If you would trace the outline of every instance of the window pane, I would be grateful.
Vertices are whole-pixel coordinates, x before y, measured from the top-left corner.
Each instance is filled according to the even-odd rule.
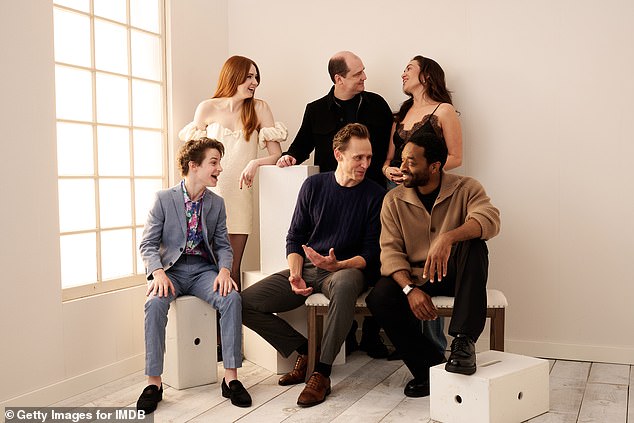
[[[66,235],[60,236],[61,268],[62,288],[66,288],[89,283],[93,283],[97,281],[96,249],[96,233],[89,233],[87,234]]]
[[[137,274],[145,274],[145,266],[142,259],[139,249],[139,246],[142,239],[143,229],[143,227],[139,228],[136,228],[136,250],[137,270]]]
[[[54,4],[61,5],[89,13],[90,9],[89,0],[54,0]]]
[[[56,110],[58,119],[63,119],[85,121],[92,121],[92,80],[90,72],[57,65],[55,74],[56,88]]]
[[[93,137],[92,126],[88,125],[67,123],[58,122],[57,127],[57,150],[58,172],[59,176],[74,175],[94,175],[93,154]]]
[[[127,22],[126,17],[126,0],[94,0],[94,15],[103,17],[120,22],[125,23]]]
[[[55,61],[62,62],[87,67],[91,67],[90,32],[90,17],[56,8],[54,10],[54,39]]]
[[[157,33],[159,33],[159,21],[160,17],[159,8],[159,0],[130,0],[130,11],[131,25],[140,28]]]
[[[132,229],[123,229],[125,230],[102,231],[101,234],[102,280],[125,276],[133,274],[132,261],[134,256],[132,250],[133,246],[132,239]]]
[[[128,74],[128,54],[127,31],[125,27],[120,25],[109,23],[101,20],[95,19],[95,65],[97,69],[104,70],[124,74]]]
[[[131,226],[131,196],[130,179],[101,179],[99,182],[100,222],[102,227]]]
[[[98,152],[98,170],[100,176],[130,176],[130,171],[129,129],[125,128],[119,128],[102,126],[98,126],[97,130]]]
[[[125,125],[129,124],[128,94],[128,79],[121,77],[97,73],[96,79],[97,95],[97,121],[101,123],[108,123]]]
[[[135,130],[133,132],[134,158],[134,171],[136,176],[162,176],[163,172],[163,163],[162,159],[163,155],[162,134],[157,131]]]
[[[161,62],[160,37],[133,30],[131,31],[132,61],[132,75],[141,78],[156,80],[160,80]]]
[[[162,180],[158,179],[137,179],[135,182],[135,211],[136,225],[145,224],[146,218],[154,199],[154,194],[162,188]]]
[[[162,116],[161,112],[163,108],[162,104],[161,87],[158,83],[152,83],[143,81],[133,80],[132,84],[133,100],[133,124],[136,126],[154,128],[161,128]]]
[[[63,232],[96,229],[94,179],[60,179],[58,183],[60,232]]]

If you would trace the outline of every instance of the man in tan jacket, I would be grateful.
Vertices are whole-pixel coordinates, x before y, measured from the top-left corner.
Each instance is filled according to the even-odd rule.
[[[402,352],[404,361],[415,378],[405,386],[405,395],[412,397],[429,396],[429,367],[446,361],[444,357],[421,332],[421,320],[435,320],[438,316],[430,297],[442,295],[455,297],[453,314],[448,333],[454,337],[446,371],[470,375],[476,371],[475,344],[484,327],[486,316],[486,286],[488,270],[488,252],[485,241],[498,234],[500,223],[498,209],[493,206],[480,183],[471,178],[445,173],[442,169],[447,159],[447,147],[443,140],[432,134],[421,134],[411,138],[403,150],[402,165],[403,185],[389,191],[384,200],[381,213],[381,278],[366,299],[368,306],[398,351]]]

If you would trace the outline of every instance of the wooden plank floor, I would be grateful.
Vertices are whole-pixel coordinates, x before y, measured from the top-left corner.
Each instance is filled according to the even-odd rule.
[[[332,377],[333,392],[323,404],[310,408],[300,408],[295,403],[304,385],[284,387],[277,385],[278,376],[247,361],[239,372],[240,378],[252,396],[255,404],[249,408],[237,408],[221,396],[219,383],[179,391],[165,385],[164,398],[155,414],[155,422],[255,422],[259,423],[278,422],[364,422],[431,422],[429,415],[429,398],[414,399],[405,397],[401,391],[411,375],[401,361],[373,360],[363,353],[355,352],[348,359],[346,364],[334,367]],[[535,423],[634,423],[634,366],[613,364],[550,360],[550,411],[529,421]],[[138,396],[147,383],[141,371],[60,402],[55,406],[84,406],[115,407],[134,406]],[[219,365],[219,376],[223,370]]]

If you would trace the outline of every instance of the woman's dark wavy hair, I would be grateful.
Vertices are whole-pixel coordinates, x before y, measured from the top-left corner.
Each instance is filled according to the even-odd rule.
[[[442,103],[448,103],[453,105],[451,93],[446,87],[444,71],[438,63],[432,59],[417,55],[411,60],[416,60],[420,68],[420,72],[418,77],[420,82],[426,86],[426,94],[433,100]],[[394,121],[398,123],[402,121],[413,104],[413,99],[411,93],[408,99],[402,104],[398,112],[394,113]]]

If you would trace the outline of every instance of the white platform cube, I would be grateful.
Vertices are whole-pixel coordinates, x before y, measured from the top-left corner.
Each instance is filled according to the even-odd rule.
[[[292,354],[286,359],[265,340],[255,332],[245,326],[243,328],[244,339],[243,346],[245,358],[255,364],[277,374],[283,374],[289,372],[293,368],[296,358],[296,354]],[[277,314],[286,321],[296,330],[305,336],[307,333],[307,309],[303,306],[291,311]],[[270,275],[265,273],[257,271],[247,271],[242,273],[242,282],[243,290]],[[345,343],[333,364],[334,365],[345,364]]]
[[[298,194],[302,184],[307,177],[319,173],[319,168],[315,166],[308,166],[300,165],[281,168],[274,166],[261,166],[259,170],[260,243],[260,269],[263,273],[272,274],[288,267],[286,256],[286,238],[294,210]]]
[[[547,360],[496,351],[485,351],[477,355],[477,370],[475,374],[468,376],[447,372],[444,363],[430,368],[430,417],[434,420],[445,423],[509,423],[525,421],[549,410],[549,366]]]
[[[166,349],[164,363],[163,381],[168,385],[177,389],[183,389],[217,382],[217,344],[216,311],[208,303],[196,297],[187,295],[179,297],[171,303],[166,331]]]

